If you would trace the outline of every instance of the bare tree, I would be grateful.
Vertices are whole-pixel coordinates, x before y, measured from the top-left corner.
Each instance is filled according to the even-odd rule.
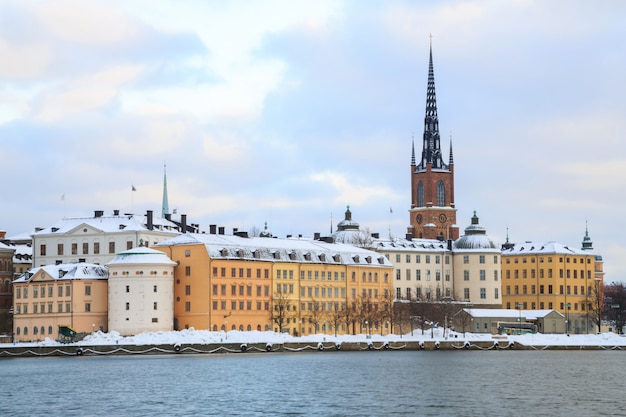
[[[604,288],[603,284],[601,280],[597,280],[595,283],[592,294],[588,294],[588,307],[590,307],[585,310],[590,314],[590,319],[598,329],[598,334],[601,330],[601,326],[604,315]]]
[[[359,230],[358,234],[353,235],[352,240],[352,244],[355,246],[366,249],[374,249],[374,243],[369,228],[362,229],[364,230]]]
[[[308,322],[314,326],[314,333],[319,333],[319,325],[322,319],[323,315],[321,309],[321,303],[314,299],[310,299],[312,300],[308,302],[310,307],[308,316]]]
[[[284,324],[286,324],[288,319],[295,317],[295,308],[292,309],[292,300],[290,300],[284,292],[275,292],[273,296],[272,320],[278,327],[278,331],[281,332],[283,331]]]
[[[335,302],[331,304],[332,310],[328,312],[328,318],[331,326],[333,327],[335,336],[337,336],[338,327],[345,322],[344,316],[346,315],[346,304],[342,303]],[[349,334],[349,328],[348,331]]]

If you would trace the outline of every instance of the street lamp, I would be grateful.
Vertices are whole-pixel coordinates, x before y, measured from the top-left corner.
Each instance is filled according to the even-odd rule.
[[[566,332],[569,337],[569,330],[570,324],[569,317],[569,313],[571,305],[572,304],[568,303],[566,305],[567,310],[566,311]]]
[[[518,308],[519,314],[519,320],[518,318],[519,324],[518,331],[518,335],[521,335],[522,324],[521,319],[521,310],[523,306],[523,304],[521,303],[516,303],[516,308]]]

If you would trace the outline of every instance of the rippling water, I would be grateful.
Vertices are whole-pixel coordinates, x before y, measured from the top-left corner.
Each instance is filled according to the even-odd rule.
[[[623,382],[625,353],[612,351],[377,351],[373,352],[333,352],[134,356],[29,358],[0,359],[0,370],[4,391],[0,398],[0,416],[247,416],[361,416],[365,415],[472,416],[625,416]]]

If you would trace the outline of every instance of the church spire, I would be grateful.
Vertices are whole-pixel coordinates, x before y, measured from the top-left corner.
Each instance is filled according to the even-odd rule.
[[[411,165],[413,168],[416,164],[415,156],[415,152],[414,137],[412,137],[412,152],[411,161]]]
[[[167,189],[166,169],[166,165],[164,162],[164,170],[163,189],[162,210],[161,217],[164,218],[169,214],[169,207]]]
[[[432,164],[432,168],[443,169],[449,168],[444,163],[441,155],[440,140],[435,87],[434,70],[432,54],[432,35],[431,37],[427,88],[426,101],[426,106],[424,122],[423,147],[421,161],[417,169],[425,169],[427,164]]]
[[[589,235],[587,220],[586,222],[585,235],[583,239],[582,246],[582,250],[593,250],[593,244]]]

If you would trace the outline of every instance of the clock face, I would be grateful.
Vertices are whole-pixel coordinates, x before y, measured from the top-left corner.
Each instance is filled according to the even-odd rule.
[[[422,216],[423,215],[419,214],[416,216],[416,220],[418,224],[421,224],[422,222]]]
[[[441,223],[445,223],[447,218],[445,214],[440,214],[439,216],[439,220]]]

